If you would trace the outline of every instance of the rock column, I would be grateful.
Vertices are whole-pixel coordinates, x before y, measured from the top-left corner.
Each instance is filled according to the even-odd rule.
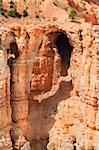
[[[11,119],[11,115],[10,100],[10,76],[9,67],[7,65],[7,57],[5,49],[0,45],[0,149],[4,150],[7,149],[12,150],[12,145],[10,137],[10,131]]]
[[[17,126],[17,127],[21,128],[24,136],[26,137],[27,131],[27,124],[28,106],[28,95],[30,91],[30,70],[29,70],[31,67],[31,53],[28,52],[28,42],[29,38],[28,34],[25,29],[22,29],[20,34],[19,41],[17,39],[18,46],[20,53],[19,58],[15,59],[11,67],[11,84],[12,82],[11,91],[11,98],[12,114],[13,124],[14,122]]]

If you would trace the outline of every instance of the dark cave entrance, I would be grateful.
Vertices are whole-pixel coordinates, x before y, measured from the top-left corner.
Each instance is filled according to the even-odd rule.
[[[10,71],[10,91],[12,95],[12,86],[13,80],[12,82],[13,78],[12,76],[14,75],[12,75],[13,69],[13,65],[14,61],[16,61],[19,56],[19,52],[17,43],[15,42],[17,41],[12,42],[14,41],[10,42],[9,47],[7,49],[7,55],[9,56],[7,62],[8,67],[9,65]]]
[[[69,42],[69,37],[68,39],[67,35],[62,32],[60,33],[59,34],[56,39],[55,44],[56,45],[58,49],[58,53],[60,54],[61,60],[61,76],[66,76],[67,75],[67,71],[70,65],[70,61],[71,55],[73,48]]]
[[[16,42],[12,42],[11,41],[10,46],[11,47],[7,48],[7,54],[11,55],[10,56],[8,59],[8,62],[7,63],[10,67],[11,69],[11,65],[12,65],[14,60],[15,60],[19,57],[19,53],[18,46]]]

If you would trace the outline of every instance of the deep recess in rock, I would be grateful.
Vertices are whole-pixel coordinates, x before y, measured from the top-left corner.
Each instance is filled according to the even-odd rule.
[[[70,94],[73,88],[71,79],[69,80],[67,80],[63,77],[61,79],[61,76],[66,76],[67,75],[67,71],[70,65],[70,63],[71,53],[73,48],[70,44],[69,42],[69,38],[67,36],[64,32],[64,31],[58,29],[54,32],[49,32],[49,34],[47,34],[47,37],[43,46],[44,47],[42,51],[43,51],[44,55],[41,60],[45,61],[43,62],[48,62],[46,66],[45,64],[46,71],[47,69],[49,74],[50,72],[51,78],[48,79],[50,80],[52,84],[51,83],[50,95],[49,93],[49,91],[44,92],[41,96],[40,93],[38,99],[40,102],[35,99],[35,95],[38,95],[38,94],[39,93],[35,94],[36,93],[38,89],[36,87],[36,90],[30,90],[32,91],[28,98],[29,102],[28,107],[28,127],[27,140],[28,138],[31,142],[31,145],[35,150],[46,150],[46,144],[48,144],[49,134],[49,133],[55,122],[54,116],[56,115],[58,111],[58,107],[59,103],[69,98],[70,98]],[[33,72],[31,73],[35,74],[35,78],[34,79],[41,73],[41,68],[40,63],[41,65],[42,61],[38,62],[33,64]],[[49,57],[52,63],[50,64],[54,67],[48,67],[50,61],[48,61],[49,59]],[[53,85],[54,77],[57,78],[57,83],[56,80]],[[44,52],[46,52],[47,53],[46,58]],[[47,98],[44,94],[48,94]],[[39,82],[35,82],[35,86],[37,83]],[[41,99],[43,100],[41,102],[40,98]],[[60,72],[61,70],[61,74],[60,76]],[[40,84],[41,86],[41,82],[40,80]],[[57,84],[58,81],[59,82],[58,85]],[[54,95],[53,92],[54,91],[55,91]],[[39,118],[39,119],[36,118],[40,117]],[[53,89],[54,86],[54,90]]]
[[[18,58],[19,57],[19,53],[18,46],[16,42],[11,42],[10,44],[10,48],[7,49],[7,53],[11,55],[10,56],[8,60],[8,64],[10,67],[13,62],[13,60]]]
[[[12,68],[13,61],[17,59],[19,56],[19,52],[17,43],[12,41],[9,46],[11,47],[7,48],[7,53],[9,56],[7,63],[7,64],[10,68],[10,74],[11,72],[10,77],[10,89],[11,91],[12,83],[12,72],[13,66]],[[12,118],[13,122],[14,122],[14,121]]]
[[[16,11],[22,14],[28,8],[29,16],[23,19],[23,17],[14,19],[10,17],[8,19],[0,14],[0,36],[1,40],[0,45],[0,150],[79,150],[99,150],[99,66],[98,62],[99,58],[99,0],[24,0],[19,1],[15,0],[12,0],[12,3],[17,3]],[[1,9],[1,13],[11,11],[9,1],[4,0],[0,0]],[[70,13],[77,11],[77,15],[75,19],[70,18]],[[6,63],[10,61],[8,66]],[[57,7],[53,4],[57,4]]]
[[[67,34],[61,33],[60,33],[57,38],[55,42],[56,45],[58,49],[58,53],[60,54],[61,60],[61,74],[62,76],[66,76],[67,75],[67,71],[70,65],[70,59],[73,47],[71,46],[69,42],[69,38],[65,35]]]
[[[73,146],[74,150],[76,150],[76,138],[73,142],[74,148]]]

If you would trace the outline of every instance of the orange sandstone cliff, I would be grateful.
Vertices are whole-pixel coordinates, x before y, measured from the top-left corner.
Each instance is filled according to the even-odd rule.
[[[25,0],[19,1],[12,0],[16,3],[18,12],[22,14],[25,8],[29,14],[25,17],[17,18],[7,17],[0,15],[0,150],[55,150],[99,150],[99,0]],[[3,6],[8,12],[10,9],[9,4],[7,0],[3,0]]]

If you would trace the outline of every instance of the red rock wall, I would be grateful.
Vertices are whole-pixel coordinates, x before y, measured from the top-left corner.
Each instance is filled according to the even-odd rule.
[[[98,81],[99,65],[98,66],[99,54],[98,50],[99,44],[99,34],[98,21],[99,17],[98,12],[98,5],[92,3],[88,3],[84,1],[60,1],[55,5],[53,1],[38,1],[32,6],[30,2],[24,2],[18,3],[18,9],[21,13],[24,7],[29,6],[29,15],[27,18],[15,19],[9,18],[7,19],[3,17],[0,18],[0,24],[1,44],[3,48],[1,46],[0,53],[0,112],[0,149],[10,149],[14,148],[24,150],[30,150],[30,145],[28,141],[37,140],[45,140],[49,138],[48,150],[57,150],[61,148],[65,150],[68,148],[71,150],[76,148],[89,150],[90,149],[99,149],[99,112],[98,108],[99,94],[99,85]],[[69,67],[65,76],[61,76],[61,58],[55,43],[59,33],[64,33],[69,38],[69,42],[73,48],[70,60],[70,65]],[[69,18],[70,12],[74,7],[77,11],[77,17],[74,21]],[[10,43],[16,43],[17,51],[10,52],[11,48]],[[7,1],[5,3],[4,8],[9,9]],[[39,19],[34,16],[39,14]]]
[[[0,149],[7,149],[11,150],[12,148],[12,144],[9,130],[11,127],[11,114],[10,99],[10,74],[9,67],[7,65],[7,53],[5,51],[4,47],[0,45]]]
[[[98,149],[99,147],[99,141],[98,120],[98,109],[99,91],[98,78],[97,74],[98,68],[98,56],[98,30],[98,26],[92,27],[86,26],[86,30],[82,30],[81,35],[82,33],[82,39],[81,44],[77,45],[74,50],[71,58],[71,62],[70,73],[72,77],[73,85],[73,92],[71,96],[71,98],[66,101],[60,103],[58,107],[58,112],[55,118],[57,120],[56,121],[53,127],[50,132],[50,141],[48,145],[48,149],[54,150],[54,149],[58,150],[61,146],[64,149],[74,149],[75,147],[79,149]],[[73,38],[78,36],[73,36],[73,32],[72,34]]]

